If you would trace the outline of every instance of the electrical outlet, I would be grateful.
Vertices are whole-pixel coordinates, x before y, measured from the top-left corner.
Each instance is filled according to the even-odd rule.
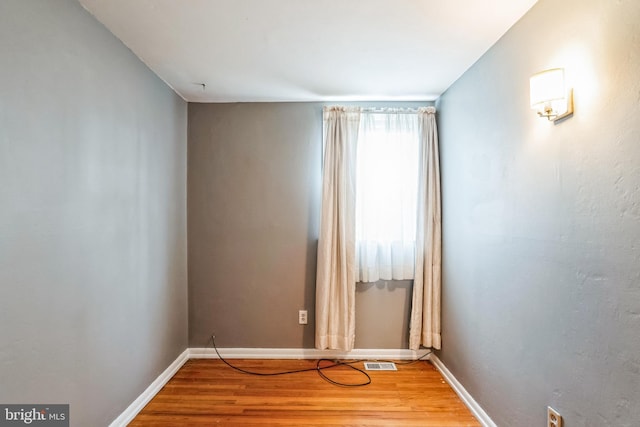
[[[299,310],[299,324],[304,325],[306,325],[308,322],[308,317],[307,310]]]
[[[547,410],[547,427],[562,427],[562,417],[557,411],[550,407],[548,407]]]

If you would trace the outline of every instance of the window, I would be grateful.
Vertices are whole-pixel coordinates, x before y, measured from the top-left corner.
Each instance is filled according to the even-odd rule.
[[[356,250],[357,282],[373,282],[379,280],[395,280],[412,279],[414,275],[419,139],[419,129],[418,115],[397,110],[386,112],[363,112],[361,116],[358,138],[356,182]]]

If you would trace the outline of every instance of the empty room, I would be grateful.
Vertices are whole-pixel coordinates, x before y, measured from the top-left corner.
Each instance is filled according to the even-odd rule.
[[[0,0],[0,426],[363,426],[636,427],[640,425],[640,0],[190,0]]]

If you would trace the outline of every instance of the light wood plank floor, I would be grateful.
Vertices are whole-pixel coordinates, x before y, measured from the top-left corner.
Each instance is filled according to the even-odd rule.
[[[339,387],[323,381],[315,371],[292,375],[269,377],[252,376],[237,372],[215,359],[192,359],[187,362],[129,425],[134,426],[260,426],[400,426],[445,427],[481,426],[434,367],[427,360],[408,365],[398,365],[398,371],[368,371],[373,383],[363,387]],[[234,365],[259,372],[272,372],[316,367],[316,362],[309,360],[230,360]],[[333,380],[350,383],[363,382],[362,375],[343,366],[323,371]],[[363,368],[363,363],[356,363],[356,367]]]

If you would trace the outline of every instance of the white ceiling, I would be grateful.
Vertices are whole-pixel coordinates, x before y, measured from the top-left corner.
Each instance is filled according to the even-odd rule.
[[[433,100],[445,90],[504,34],[537,0],[165,0],[79,0],[81,4],[126,45],[162,79],[187,101],[204,102],[386,100]]]

